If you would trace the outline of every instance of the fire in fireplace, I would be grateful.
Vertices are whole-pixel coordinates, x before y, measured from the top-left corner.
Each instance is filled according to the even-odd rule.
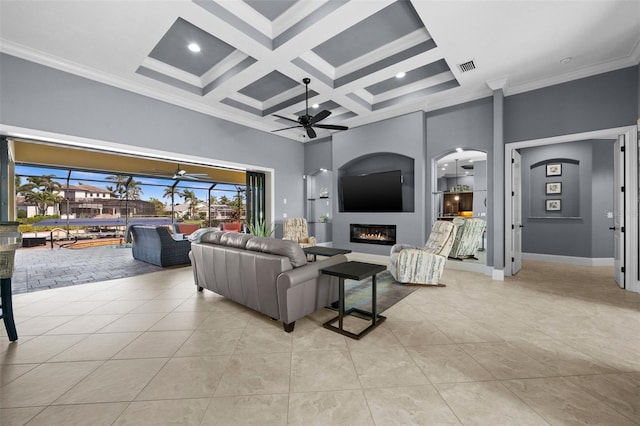
[[[385,245],[392,245],[396,243],[396,225],[382,225],[360,224],[350,224],[350,242]]]

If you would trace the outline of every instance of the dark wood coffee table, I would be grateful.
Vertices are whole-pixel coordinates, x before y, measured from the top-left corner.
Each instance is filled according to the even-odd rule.
[[[376,301],[377,294],[376,281],[376,274],[386,270],[386,266],[361,262],[351,261],[320,269],[323,274],[339,277],[339,299],[338,316],[324,323],[323,327],[354,339],[359,339],[371,331],[387,319],[384,316],[377,314]],[[351,308],[345,312],[344,279],[350,279],[359,281],[372,276],[372,311],[368,312],[357,308]],[[371,324],[367,328],[356,334],[344,329],[343,324],[344,317],[350,315],[354,312],[371,320]],[[338,320],[338,327],[332,324]]]
[[[335,255],[351,253],[351,250],[320,246],[312,246],[303,248],[304,253],[308,255],[313,255],[313,261],[315,262],[317,259],[317,255],[328,257],[337,256]]]

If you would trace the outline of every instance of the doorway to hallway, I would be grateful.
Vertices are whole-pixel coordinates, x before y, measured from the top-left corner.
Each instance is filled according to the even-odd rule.
[[[525,259],[549,261],[581,265],[598,266],[610,265],[619,286],[634,291],[640,291],[636,274],[631,274],[630,270],[637,270],[638,241],[637,236],[638,218],[631,220],[633,198],[637,203],[637,191],[629,191],[637,186],[637,134],[636,125],[625,128],[611,129],[508,144],[505,148],[505,275],[512,275],[518,272],[519,243]],[[522,202],[517,202],[517,181],[514,177],[512,152],[523,154],[522,175]],[[626,143],[626,157],[620,155],[620,146],[614,151],[614,144],[622,138]],[[522,221],[517,219],[519,209],[522,214]]]

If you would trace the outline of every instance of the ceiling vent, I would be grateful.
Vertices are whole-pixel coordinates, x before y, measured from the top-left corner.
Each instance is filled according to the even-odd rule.
[[[462,73],[467,72],[476,69],[475,62],[472,60],[469,61],[458,65],[458,66]]]
[[[470,164],[466,165],[462,165],[461,168],[467,170],[473,170],[474,168],[474,166]]]

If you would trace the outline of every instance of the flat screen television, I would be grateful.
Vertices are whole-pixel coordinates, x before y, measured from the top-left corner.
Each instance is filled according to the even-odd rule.
[[[392,171],[353,176],[343,176],[340,180],[340,212],[403,212],[402,197],[402,182],[400,169]]]

